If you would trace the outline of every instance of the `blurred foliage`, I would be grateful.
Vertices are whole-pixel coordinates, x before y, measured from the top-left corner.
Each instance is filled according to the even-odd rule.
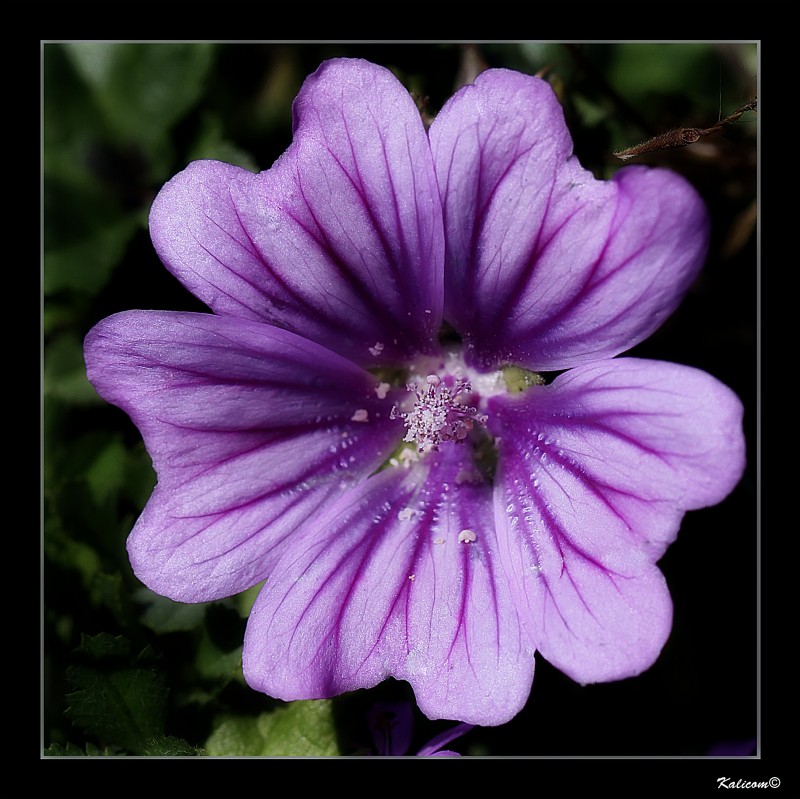
[[[207,755],[218,756],[331,756],[341,754],[338,748],[331,700],[319,700],[291,703],[254,717],[250,715],[222,717],[207,741]]]
[[[138,432],[122,412],[101,402],[85,378],[81,341],[93,324],[112,313],[132,308],[205,309],[162,268],[146,235],[149,206],[161,186],[192,159],[216,157],[255,171],[269,167],[291,141],[291,103],[304,78],[326,58],[343,55],[364,57],[392,68],[432,117],[456,87],[488,65],[544,74],[560,96],[580,160],[598,176],[609,177],[622,165],[611,153],[678,126],[709,127],[754,97],[758,63],[755,44],[486,44],[152,44],[83,42],[44,44],[44,283],[44,493],[44,705],[43,750],[46,756],[336,755],[368,752],[367,714],[371,701],[411,697],[407,685],[393,682],[329,702],[281,704],[248,689],[241,676],[241,647],[246,617],[258,588],[226,601],[190,606],[155,596],[132,577],[124,542],[156,481]],[[725,505],[689,516],[680,537],[662,563],[675,599],[676,619],[672,638],[659,662],[639,679],[581,688],[540,660],[529,707],[504,728],[472,731],[470,753],[487,755],[582,754],[702,754],[716,741],[755,737],[755,574],[741,568],[755,556],[755,477],[752,470]],[[714,136],[683,149],[652,153],[639,160],[680,170],[700,189],[712,212],[714,237],[706,271],[675,317],[635,352],[703,367],[733,387],[746,402],[751,448],[755,442],[756,116],[753,112]],[[716,638],[737,640],[736,663],[709,642],[711,624]],[[419,744],[442,727],[416,714]],[[736,570],[736,592],[713,575]]]

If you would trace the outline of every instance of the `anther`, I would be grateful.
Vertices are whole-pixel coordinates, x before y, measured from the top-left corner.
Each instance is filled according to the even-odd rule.
[[[426,379],[426,384],[423,388],[416,384],[407,385],[407,389],[415,394],[417,399],[412,410],[407,413],[399,413],[395,407],[392,411],[392,418],[403,418],[407,431],[403,441],[416,443],[420,453],[437,450],[442,443],[449,441],[456,442],[463,441],[476,425],[483,426],[488,418],[479,413],[477,408],[466,404],[462,399],[471,392],[471,385],[468,380],[461,378],[456,380],[450,385],[436,374],[429,374]]]

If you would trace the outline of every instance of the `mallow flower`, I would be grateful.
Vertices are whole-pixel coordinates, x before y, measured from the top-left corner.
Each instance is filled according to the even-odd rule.
[[[271,168],[258,174],[217,161],[195,161],[165,185],[152,204],[151,239],[163,263],[212,313],[133,310],[99,321],[84,342],[88,376],[102,397],[126,411],[142,433],[159,482],[128,539],[133,572],[153,591],[181,602],[215,601],[264,582],[249,618],[243,646],[243,670],[250,687],[282,700],[321,698],[374,685],[390,676],[410,683],[425,715],[479,725],[501,725],[523,708],[532,687],[535,652],[581,684],[630,678],[651,666],[671,632],[671,596],[656,562],[676,536],[685,511],[719,503],[739,481],[744,461],[741,402],[725,385],[693,367],[618,356],[651,334],[676,307],[703,265],[710,226],[706,207],[685,179],[667,170],[628,165],[607,181],[597,180],[577,162],[559,103],[547,81],[504,69],[489,69],[454,94],[426,130],[412,97],[389,70],[361,60],[328,60],[306,80],[293,106],[293,142]]]
[[[413,727],[413,707],[407,702],[394,702],[390,703],[376,703],[370,710],[368,721],[372,736],[375,754],[379,756],[408,756],[411,743]],[[464,735],[473,729],[473,725],[462,723],[442,732],[426,743],[414,756],[431,757],[461,757],[460,753],[442,748],[452,741]]]

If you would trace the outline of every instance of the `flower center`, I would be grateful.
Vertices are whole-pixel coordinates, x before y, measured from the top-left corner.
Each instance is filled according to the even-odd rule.
[[[479,412],[477,407],[469,403],[472,390],[471,382],[465,378],[454,378],[449,375],[442,378],[435,374],[428,374],[424,385],[414,383],[407,385],[407,389],[415,394],[416,400],[410,412],[399,412],[395,406],[392,410],[392,418],[402,418],[407,429],[404,441],[416,444],[420,453],[437,450],[443,442],[462,442],[476,426],[485,427],[487,417]]]

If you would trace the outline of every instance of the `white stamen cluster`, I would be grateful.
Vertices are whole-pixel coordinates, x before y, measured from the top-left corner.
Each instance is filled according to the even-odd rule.
[[[403,441],[416,443],[420,453],[438,449],[441,444],[447,441],[463,441],[476,424],[484,425],[487,417],[478,413],[477,408],[465,404],[461,395],[471,392],[471,382],[462,378],[457,379],[452,387],[444,383],[438,375],[430,374],[426,379],[426,386],[421,388],[418,384],[408,384],[407,389],[415,393],[417,399],[412,410],[407,413],[399,413],[395,407],[392,411],[392,418],[403,418],[407,431]]]

